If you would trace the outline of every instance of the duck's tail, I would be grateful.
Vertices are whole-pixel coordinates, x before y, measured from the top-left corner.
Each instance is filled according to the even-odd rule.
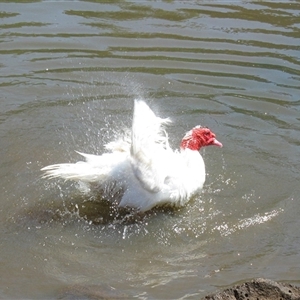
[[[91,155],[78,152],[81,155],[85,157],[86,161],[80,161],[76,163],[69,163],[55,164],[47,166],[41,169],[44,173],[43,178],[61,178],[67,180],[81,181],[90,183],[97,182],[101,181],[106,178],[111,169],[111,165],[107,164],[107,160],[104,156]]]

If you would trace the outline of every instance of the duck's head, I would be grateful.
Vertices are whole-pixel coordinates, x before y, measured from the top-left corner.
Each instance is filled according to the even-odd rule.
[[[183,149],[187,149],[199,151],[201,147],[214,145],[215,146],[222,147],[223,145],[216,138],[216,136],[209,128],[198,125],[185,134],[181,142],[180,148]]]

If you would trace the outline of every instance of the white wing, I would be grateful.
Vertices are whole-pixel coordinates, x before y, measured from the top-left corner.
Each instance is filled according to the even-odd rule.
[[[163,125],[170,123],[170,119],[163,119],[156,116],[153,112],[143,101],[135,100],[135,104],[134,111],[132,129],[131,158],[131,162],[135,175],[143,187],[150,192],[157,192],[161,189],[167,174],[165,162],[168,154],[173,153],[168,144],[168,136],[164,130]]]

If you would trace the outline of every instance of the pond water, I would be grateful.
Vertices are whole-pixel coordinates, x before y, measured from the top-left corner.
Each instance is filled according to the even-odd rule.
[[[70,299],[74,297],[93,299],[100,296],[145,299],[198,299],[217,289],[257,277],[300,283],[300,184],[300,22],[300,6],[298,1],[238,1],[61,1],[0,1],[0,21],[0,138],[1,148],[0,245],[0,297],[7,299]],[[198,124],[210,127],[225,147],[200,150],[207,167],[207,178],[203,191],[191,200],[186,207],[178,210],[155,210],[139,218],[130,218],[124,213],[117,212],[104,201],[81,194],[73,183],[41,179],[41,168],[49,164],[76,161],[80,158],[74,150],[95,154],[103,154],[105,144],[131,125],[134,98],[143,98],[161,117],[170,117],[173,122],[168,128],[171,146],[177,148],[185,132]]]

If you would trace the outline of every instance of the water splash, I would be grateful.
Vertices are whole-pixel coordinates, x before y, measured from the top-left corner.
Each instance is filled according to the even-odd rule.
[[[262,214],[257,214],[252,217],[239,220],[237,224],[234,224],[230,226],[229,224],[224,222],[221,224],[215,226],[212,230],[212,232],[218,231],[223,236],[227,236],[232,234],[237,231],[244,229],[246,229],[253,226],[262,224],[267,222],[276,217],[285,210],[280,208],[280,209],[269,211],[271,212],[266,212]]]

